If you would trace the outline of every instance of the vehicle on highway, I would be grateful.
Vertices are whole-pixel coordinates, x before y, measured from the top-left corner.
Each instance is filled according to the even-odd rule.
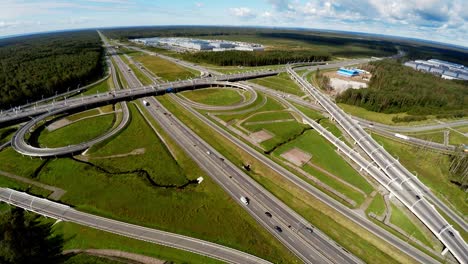
[[[265,212],[265,215],[271,218],[272,216],[273,215],[269,212]]]
[[[306,227],[306,231],[310,232],[308,233],[313,233],[313,229],[309,227]]]
[[[282,231],[281,227],[277,226],[274,227],[277,232],[281,233]]]
[[[241,196],[240,199],[240,201],[246,205],[250,204],[249,203],[249,199],[247,197],[243,196]]]
[[[148,102],[145,100],[141,101],[143,102],[144,106],[149,106],[150,105],[149,102]]]

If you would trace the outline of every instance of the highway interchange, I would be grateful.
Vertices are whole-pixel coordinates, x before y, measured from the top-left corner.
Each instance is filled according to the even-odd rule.
[[[13,148],[24,155],[37,156],[60,156],[83,151],[109,134],[114,133],[123,128],[125,124],[118,127],[93,141],[57,149],[36,148],[27,144],[23,138],[42,120],[60,113],[77,111],[81,109],[143,97],[150,104],[147,109],[151,116],[181,145],[186,146],[186,151],[202,168],[258,221],[306,263],[357,263],[362,262],[337,245],[318,230],[310,231],[313,227],[257,183],[240,169],[212,148],[166,109],[152,96],[167,92],[169,88],[180,90],[224,84],[219,81],[235,81],[276,74],[280,71],[259,71],[245,74],[222,75],[199,66],[171,58],[174,62],[200,71],[205,77],[169,83],[156,83],[150,86],[142,86],[136,76],[118,56],[112,56],[130,89],[116,91],[39,105],[32,105],[0,114],[0,123],[24,121],[33,116],[38,116],[25,124],[14,136],[12,142]],[[385,151],[373,141],[359,125],[370,126],[365,120],[354,121],[290,68],[285,69],[307,91],[318,101],[322,110],[326,110],[349,134],[375,163],[371,163],[315,122],[302,114],[304,121],[312,126],[340,150],[346,154],[392,193],[420,218],[449,249],[461,264],[468,260],[466,244],[457,232],[448,224],[425,198],[426,196],[466,230],[466,222],[438,199]],[[358,215],[305,182],[225,131],[202,115],[190,108],[198,107],[173,95],[170,97],[178,101],[188,110],[260,161],[270,166],[291,181],[365,228],[399,249],[423,263],[436,263],[435,260]],[[318,66],[330,68],[358,63],[353,61]],[[242,194],[252,198],[248,206],[243,205],[238,199]],[[272,94],[263,87],[237,83],[237,87],[251,87]],[[265,216],[266,210],[273,214],[273,219]],[[279,96],[297,112],[301,113],[285,99]],[[275,231],[274,226],[282,226],[282,232]],[[146,72],[147,76],[156,82],[155,77]],[[433,127],[447,127],[442,124]],[[116,52],[109,48],[111,55]],[[207,77],[207,72],[215,77]],[[291,100],[298,102],[297,98]]]

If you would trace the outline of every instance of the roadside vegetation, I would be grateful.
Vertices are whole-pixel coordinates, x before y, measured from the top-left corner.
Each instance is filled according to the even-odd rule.
[[[205,89],[199,89],[191,91],[185,91],[180,94],[192,101],[208,105],[219,106],[226,106],[233,105],[239,103],[243,101],[243,99],[240,93],[249,93],[242,90],[235,89],[215,88],[209,88]]]
[[[434,75],[413,70],[412,68],[404,66],[399,61],[389,60],[383,60],[381,61],[371,62],[367,69],[372,73],[372,77],[369,83],[369,88],[365,89],[349,89],[337,96],[336,101],[365,108],[367,110],[386,114],[405,113],[409,114],[402,117],[397,115],[392,118],[392,122],[400,122],[419,121],[427,119],[426,115],[434,115],[438,118],[458,118],[466,116],[468,113],[466,106],[468,99],[468,82],[450,80],[446,80]]]
[[[134,56],[133,59],[143,64],[146,68],[152,72],[157,76],[162,78],[164,80],[170,81],[174,81],[180,79],[185,79],[197,77],[199,76],[199,73],[185,68],[167,60],[160,58],[156,56],[146,55],[142,55],[140,56]]]
[[[99,79],[104,75],[105,68],[103,59],[104,53],[99,36],[95,30],[83,30],[70,32],[49,33],[9,38],[0,40],[0,58],[2,69],[0,73],[0,109],[5,109],[24,103],[54,95],[57,91],[59,93],[76,88],[79,84],[83,86]]]
[[[261,78],[249,80],[249,82],[251,82],[264,86],[283,92],[284,92],[301,96],[305,95],[305,94],[299,86],[291,79],[287,73],[283,72],[275,76],[273,76]]]

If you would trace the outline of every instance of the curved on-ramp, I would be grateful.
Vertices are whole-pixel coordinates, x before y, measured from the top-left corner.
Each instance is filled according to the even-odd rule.
[[[237,263],[256,264],[254,263],[266,264],[270,262],[244,252],[210,242],[177,234],[127,223],[86,213],[78,211],[66,205],[61,204],[10,189],[6,188],[0,188],[0,201],[52,218],[75,223],[120,235],[191,252],[230,263]]]

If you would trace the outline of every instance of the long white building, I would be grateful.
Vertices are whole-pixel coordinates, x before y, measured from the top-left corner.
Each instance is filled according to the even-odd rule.
[[[143,44],[149,46],[155,46],[180,48],[185,50],[206,51],[220,51],[231,50],[254,51],[263,51],[264,49],[263,45],[254,43],[239,42],[235,41],[213,40],[207,40],[187,38],[156,38],[148,38],[134,39],[129,41]]]

